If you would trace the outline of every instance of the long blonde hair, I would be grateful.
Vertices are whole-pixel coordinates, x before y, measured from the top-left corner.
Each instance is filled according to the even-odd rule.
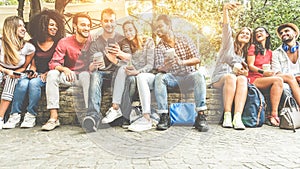
[[[4,63],[7,64],[17,65],[19,63],[20,59],[19,54],[19,50],[21,50],[23,48],[24,44],[24,38],[20,39],[18,35],[17,30],[19,26],[20,23],[19,22],[20,20],[23,21],[21,17],[15,16],[10,16],[5,19],[3,27],[2,46],[2,47],[4,54]]]

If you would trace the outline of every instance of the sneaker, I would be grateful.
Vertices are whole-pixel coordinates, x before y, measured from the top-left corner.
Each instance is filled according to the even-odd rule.
[[[7,122],[3,125],[3,129],[10,129],[14,128],[19,125],[21,117],[21,115],[17,113],[12,113],[14,114],[11,114]]]
[[[89,116],[86,116],[83,120],[82,126],[85,131],[85,132],[89,133],[90,132],[96,132],[97,130],[98,125],[97,125],[96,121],[93,117]]]
[[[239,130],[245,130],[245,127],[241,119],[241,113],[236,113],[234,116],[233,123],[234,129]]]
[[[57,120],[53,119],[49,119],[46,124],[45,123],[42,127],[42,130],[46,131],[50,131],[54,129],[55,129],[55,128],[60,126],[60,123],[58,119]]]
[[[0,131],[3,127],[4,121],[2,120],[4,119],[0,120]]]
[[[158,124],[157,125],[157,130],[167,130],[170,126],[170,122],[168,113],[162,113],[160,116],[160,120]]]
[[[123,122],[121,127],[124,129],[128,129],[128,128],[130,125],[130,121],[127,119],[126,118]]]
[[[128,127],[128,130],[136,132],[139,132],[149,130],[152,128],[152,123],[151,119],[150,121],[145,118],[146,117],[142,117],[140,118],[133,123]]]
[[[152,123],[152,127],[155,128],[156,128],[160,120],[160,116],[156,113],[151,113],[150,116]]]
[[[225,128],[232,128],[233,127],[232,124],[232,119],[231,112],[225,112],[224,114],[224,118],[222,126]]]
[[[113,109],[113,107],[112,107],[106,112],[106,116],[102,119],[102,123],[105,124],[110,123],[116,119],[122,116],[122,113],[120,108],[117,110]]]
[[[30,128],[34,127],[36,123],[35,124],[36,116],[32,115],[31,113],[27,112],[24,117],[24,118],[23,122],[22,122],[20,127],[23,128]]]
[[[198,115],[197,117],[194,125],[197,130],[198,128],[198,131],[203,132],[207,132],[209,129],[206,118],[206,115],[202,114],[198,114]]]

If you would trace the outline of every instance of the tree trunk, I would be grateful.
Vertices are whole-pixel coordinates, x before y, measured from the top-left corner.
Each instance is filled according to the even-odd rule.
[[[17,12],[18,10],[18,16],[23,18],[24,4],[25,0],[18,0],[18,7]]]
[[[36,14],[40,13],[41,11],[41,5],[40,0],[31,0],[30,5],[30,11],[29,18],[30,18]]]
[[[66,6],[70,1],[71,3],[71,0],[55,0],[55,10],[56,10],[61,14],[65,13],[64,12],[64,10]]]

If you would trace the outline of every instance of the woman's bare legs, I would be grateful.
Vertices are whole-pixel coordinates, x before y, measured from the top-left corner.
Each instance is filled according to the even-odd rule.
[[[235,75],[231,74],[226,74],[228,75],[225,75],[217,82],[213,84],[213,87],[220,89],[223,88],[223,93],[224,111],[227,112],[231,112],[233,102],[236,90],[236,85],[237,77]]]
[[[238,112],[242,113],[246,102],[248,90],[247,83],[247,78],[244,76],[238,76],[237,78],[237,82],[235,96],[237,96],[239,97],[235,97],[234,101],[235,103],[235,113]]]
[[[236,77],[236,76],[232,74],[228,74],[224,76],[218,81],[212,85],[216,88],[222,88],[223,86],[223,93],[224,111],[224,116],[223,127],[227,127],[231,128],[233,123],[235,129],[245,129],[245,127],[242,122],[241,120],[241,116],[246,101],[247,95],[247,78],[244,76],[240,76]],[[232,123],[231,112],[233,102],[235,102],[234,117],[234,119]],[[235,96],[239,96],[240,97],[235,97]]]
[[[283,79],[280,77],[272,76],[274,77],[264,77],[255,79],[254,83],[253,84],[258,88],[262,90],[269,89],[270,87],[270,96],[272,112],[271,113],[272,117],[269,118],[269,119],[272,124],[272,125],[279,126],[278,112],[278,108],[280,101],[281,96],[283,91]]]

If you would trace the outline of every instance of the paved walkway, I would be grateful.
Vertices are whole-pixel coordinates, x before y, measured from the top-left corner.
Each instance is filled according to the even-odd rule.
[[[189,168],[193,169],[204,168],[236,168],[240,169],[245,168],[300,168],[300,129],[295,133],[288,130],[281,130],[277,128],[266,126],[259,128],[249,128],[244,131],[238,131],[231,129],[225,129],[217,125],[211,125],[211,130],[206,133],[201,133],[189,127],[172,127],[166,131],[158,131],[154,130],[138,133],[130,132],[118,127],[102,129],[95,133],[85,134],[81,128],[77,126],[62,126],[51,132],[46,132],[40,131],[40,126],[30,129],[22,129],[0,130],[1,147],[0,150],[0,168],[44,169],[53,168],[63,169],[70,168],[78,168],[83,169],[87,168],[96,169],[108,168],[125,169],[144,169],[151,168],[155,169],[174,168],[182,169]]]

